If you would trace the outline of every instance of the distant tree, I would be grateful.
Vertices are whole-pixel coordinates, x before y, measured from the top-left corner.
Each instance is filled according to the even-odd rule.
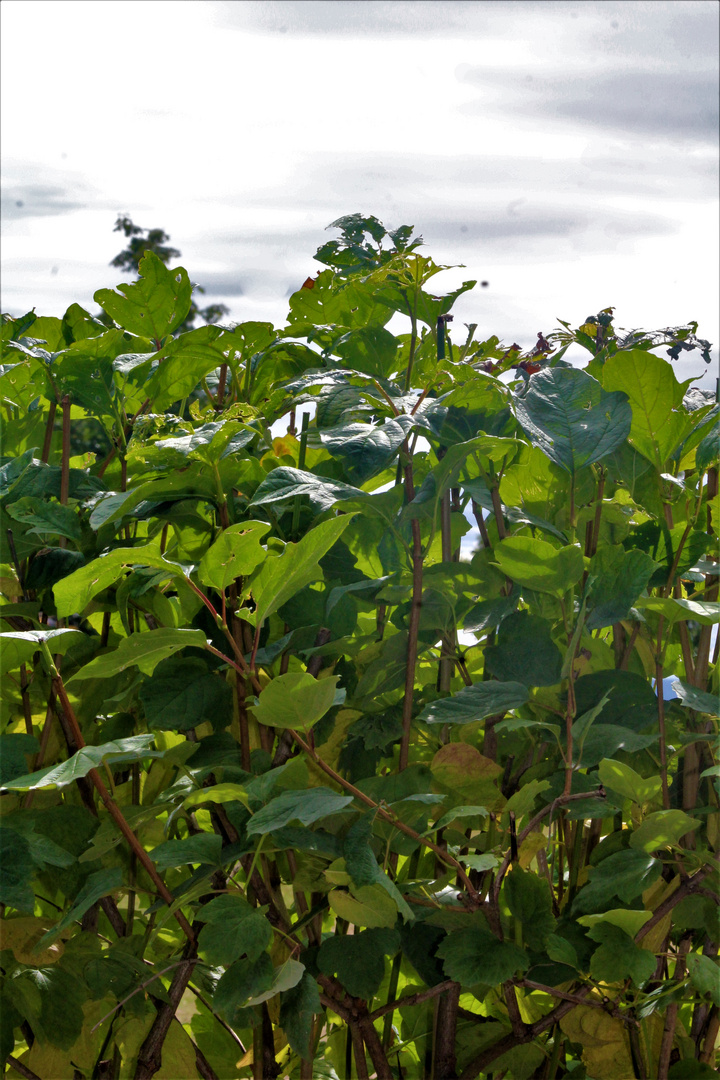
[[[117,217],[113,232],[122,232],[129,241],[126,247],[113,258],[108,265],[137,274],[140,261],[147,251],[151,251],[167,265],[171,261],[181,256],[181,251],[168,245],[170,237],[162,228],[148,229],[136,225],[128,215]],[[199,318],[206,323],[215,323],[229,313],[229,308],[222,304],[212,304],[200,309],[193,299],[187,318],[178,328],[176,333],[182,333],[194,328],[195,320]],[[103,312],[97,317],[108,325],[112,324],[109,317]],[[204,295],[205,290],[200,286],[196,286],[197,292]]]

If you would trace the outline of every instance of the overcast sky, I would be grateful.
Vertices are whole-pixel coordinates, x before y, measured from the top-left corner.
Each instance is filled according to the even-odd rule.
[[[117,213],[129,213],[138,225],[165,228],[194,281],[206,286],[204,302],[224,301],[234,320],[261,318],[283,325],[288,295],[320,267],[312,259],[330,221],[346,213],[374,214],[388,225],[414,224],[436,262],[466,264],[435,280],[437,290],[470,277],[489,281],[457,303],[455,323],[477,322],[483,332],[528,346],[559,317],[577,323],[610,304],[620,326],[654,328],[698,319],[700,336],[718,341],[718,4],[713,0],[673,0],[669,2],[527,0],[320,0],[178,0],[4,0],[2,7],[2,311],[61,315],[74,300],[95,311],[93,292],[123,279],[108,263],[124,244],[112,230]],[[706,369],[699,358],[677,369],[685,377]]]

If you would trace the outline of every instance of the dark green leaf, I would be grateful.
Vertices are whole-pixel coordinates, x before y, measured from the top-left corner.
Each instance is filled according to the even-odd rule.
[[[385,969],[385,956],[393,956],[399,946],[399,937],[396,931],[378,928],[365,930],[353,935],[336,935],[324,941],[317,955],[318,968],[325,974],[336,975],[348,993],[366,1000],[372,999],[381,984]]]
[[[488,681],[464,688],[449,698],[441,699],[426,706],[419,718],[430,724],[463,724],[470,723],[520,707],[528,700],[528,687],[520,682],[500,682]]]
[[[504,895],[512,915],[522,923],[524,941],[537,951],[544,945],[548,936],[554,932],[555,920],[552,914],[552,900],[549,884],[546,879],[516,866],[504,879]]]
[[[551,637],[551,625],[547,620],[524,611],[512,614],[503,620],[499,631],[498,644],[485,649],[485,666],[500,681],[516,680],[528,687],[554,685],[560,681],[563,656]]]
[[[436,951],[438,956],[444,960],[444,970],[447,976],[466,986],[488,985],[492,986],[502,983],[527,970],[529,964],[528,957],[524,950],[511,943],[501,942],[478,921],[474,919],[474,925],[452,932],[441,942]]]
[[[353,801],[352,796],[342,796],[327,788],[321,787],[314,787],[306,790],[283,792],[254,815],[248,824],[247,831],[249,835],[268,833],[293,821],[299,821],[307,825],[336,813],[344,808]]]
[[[521,424],[535,445],[539,446],[550,459],[574,475],[583,467],[601,459],[622,444],[630,433],[632,414],[625,392],[606,393],[598,382],[585,372],[575,369],[556,367],[541,371],[531,380],[527,394],[516,402],[516,413]]]
[[[595,941],[600,942],[600,946],[593,954],[590,965],[590,975],[598,981],[612,983],[631,978],[636,985],[640,986],[652,977],[657,962],[654,953],[637,946],[629,935],[622,929],[607,922],[601,922],[590,928],[588,935]]]
[[[232,718],[232,689],[220,673],[210,671],[203,659],[191,656],[181,658],[171,657],[161,662],[155,670],[153,678],[144,682],[139,693],[149,728],[153,730],[171,730],[184,731],[209,720],[217,727],[228,726]]]
[[[272,941],[272,928],[265,914],[266,908],[256,909],[240,896],[230,894],[217,897],[201,908],[197,917],[206,923],[199,935],[198,942],[199,948],[209,963],[226,967],[245,954],[249,962],[255,962]]]

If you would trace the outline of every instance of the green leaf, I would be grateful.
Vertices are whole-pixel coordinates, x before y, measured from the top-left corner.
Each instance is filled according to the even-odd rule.
[[[238,577],[249,575],[260,565],[267,554],[260,541],[270,529],[269,523],[256,521],[246,521],[224,530],[204,555],[198,568],[198,575],[200,582],[221,592]]]
[[[698,1061],[694,1058],[688,1058],[677,1062],[670,1067],[668,1074],[668,1080],[717,1080],[717,1071],[709,1065]]]
[[[575,901],[573,910],[582,913],[591,912],[607,906],[616,895],[627,904],[639,896],[659,878],[663,865],[651,856],[635,850],[627,849],[608,856],[597,866],[590,867],[588,872],[590,880],[580,891]]]
[[[523,926],[523,939],[537,951],[543,946],[547,938],[555,930],[555,920],[552,914],[552,900],[549,884],[546,879],[516,866],[504,879],[504,896],[512,914]]]
[[[158,340],[177,329],[190,311],[192,287],[187,272],[182,268],[169,270],[154,252],[147,250],[139,264],[139,279],[131,284],[118,285],[118,290],[100,289],[94,295],[94,300],[124,329],[143,337],[152,337]]]
[[[74,675],[69,682],[99,678],[108,678],[133,667],[138,667],[144,674],[151,675],[160,661],[188,646],[205,650],[207,639],[202,630],[178,629],[164,627],[135,634],[123,639],[116,650],[98,656]]]
[[[289,790],[282,793],[253,815],[247,826],[247,835],[265,834],[281,827],[292,821],[298,821],[307,826],[316,821],[334,814],[348,806],[353,800],[352,796],[342,796],[325,787],[314,787],[307,790]]]
[[[222,837],[214,833],[200,833],[181,840],[170,840],[159,845],[149,852],[150,857],[159,871],[181,866],[188,866],[192,864],[220,866],[222,843]]]
[[[715,1006],[720,1006],[720,970],[716,961],[710,957],[695,953],[690,953],[687,957],[687,965],[690,981],[699,994],[709,996]]]
[[[306,732],[326,714],[336,701],[339,676],[317,679],[304,671],[276,676],[266,687],[251,710],[259,723],[283,729],[290,728]]]
[[[290,506],[296,497],[307,496],[311,507],[317,513],[324,513],[340,500],[367,499],[366,493],[360,489],[338,481],[303,470],[282,466],[273,470],[255,491],[249,506],[272,505],[282,508]]]
[[[167,751],[149,749],[155,737],[151,735],[139,735],[106,743],[98,746],[86,746],[63,762],[13,780],[3,786],[3,791],[27,791],[58,788],[64,787],[87,775],[90,770],[99,766],[104,760],[110,766],[133,762],[146,758],[162,758]]]
[[[563,656],[551,637],[551,625],[548,620],[523,611],[509,615],[501,624],[498,636],[498,645],[485,648],[485,666],[499,681],[507,680],[506,685],[514,679],[528,687],[550,686],[560,682]]]
[[[714,426],[703,438],[696,449],[695,462],[695,466],[698,471],[703,471],[709,469],[713,464],[717,465],[720,454],[720,420],[716,420]]]
[[[652,597],[640,597],[635,604],[640,610],[649,610],[663,615],[668,623],[691,620],[704,625],[714,625],[720,622],[720,603],[709,601],[699,601],[682,598],[650,596]]]
[[[322,1007],[315,979],[305,971],[298,985],[282,993],[279,1022],[288,1039],[292,1050],[302,1058],[308,1060],[311,1055],[311,1037],[314,1016],[322,1012]]]
[[[228,726],[232,718],[232,689],[221,674],[209,670],[203,659],[192,656],[184,656],[163,660],[155,670],[152,679],[145,681],[140,688],[139,695],[150,730],[171,730],[186,731],[206,721],[211,721],[217,727]]]
[[[1,825],[0,830],[0,863],[2,870],[0,877],[0,902],[20,911],[32,913],[36,904],[31,884],[35,869],[28,840],[17,831],[7,825]]]
[[[579,963],[576,951],[572,944],[566,939],[556,934],[550,934],[547,938],[545,944],[546,951],[549,958],[557,963],[564,964],[579,970]]]
[[[337,935],[325,940],[320,947],[317,956],[317,966],[325,975],[336,975],[349,994],[371,1001],[381,984],[385,970],[385,955],[394,955],[399,946],[399,936],[396,931],[382,928],[365,930],[353,935]]]
[[[623,797],[627,798],[640,805],[651,801],[661,791],[661,782],[659,777],[643,778],[629,766],[614,760],[606,759],[600,762],[598,773],[599,779],[602,784]]]
[[[232,1026],[236,1012],[247,1004],[250,999],[269,990],[273,984],[275,969],[267,952],[263,952],[256,960],[252,961],[248,959],[238,960],[229,966],[218,982],[213,998],[213,1004]]]
[[[220,783],[207,788],[203,788],[192,793],[183,800],[183,808],[187,809],[211,802],[221,804],[228,802],[238,801],[247,807],[249,803],[249,796],[243,787],[234,783]]]
[[[268,989],[255,995],[247,1002],[247,1006],[252,1006],[260,1004],[297,985],[301,979],[305,971],[304,965],[289,958],[285,963],[275,969],[272,984]]]
[[[35,736],[22,733],[0,735],[0,786],[6,782],[25,774],[27,769],[27,762],[26,755],[35,753],[39,748],[39,744]]]
[[[328,900],[331,908],[336,914],[350,923],[364,927],[394,927],[398,916],[398,906],[380,884],[370,884],[351,888],[349,892],[343,889],[334,889],[329,892]]]
[[[217,897],[201,908],[197,915],[198,919],[206,923],[198,936],[198,947],[210,964],[227,967],[244,955],[253,964],[272,942],[272,927],[266,916],[266,908],[254,908],[240,896],[232,894]]]
[[[604,389],[611,391],[621,391],[627,395],[632,409],[632,420],[629,441],[640,453],[654,464],[658,472],[664,472],[668,457],[681,441],[688,426],[688,420],[682,406],[685,385],[678,382],[670,363],[644,350],[630,349],[619,351],[605,362],[602,375]]]
[[[623,443],[630,433],[632,413],[626,394],[622,392],[607,393],[599,382],[582,370],[553,367],[541,371],[531,379],[526,395],[516,401],[516,412],[519,422],[534,444],[540,447],[551,460],[573,475],[582,468],[603,458]]]
[[[41,643],[46,642],[53,654],[64,655],[68,649],[82,640],[82,632],[72,629],[44,630],[37,631],[13,631],[0,634],[0,669],[3,673],[18,669],[21,663],[32,663],[33,656],[40,651]]]
[[[588,597],[588,607],[590,611],[586,625],[589,630],[600,629],[627,618],[630,609],[644,590],[658,565],[645,552],[638,550],[625,551],[620,545],[602,547],[591,560],[589,572],[592,581]]]
[[[352,879],[353,886],[352,891],[354,896],[360,900],[356,887],[376,885],[383,889],[391,900],[394,908],[400,912],[406,921],[412,921],[415,916],[395,884],[379,866],[371,846],[372,829],[376,811],[372,810],[362,815],[359,819],[348,831],[343,842],[343,851],[347,870]],[[394,925],[395,919],[387,923],[366,923],[361,925]],[[389,911],[388,905],[381,906],[383,911]]]
[[[451,932],[437,947],[437,955],[444,960],[444,968],[446,976],[468,987],[481,985],[494,986],[506,981],[527,970],[529,966],[528,953],[514,944],[500,941],[475,918],[472,926]]]
[[[601,945],[593,954],[590,964],[590,973],[593,978],[601,982],[614,983],[629,978],[639,987],[652,977],[657,963],[654,953],[637,946],[624,930],[607,922],[596,924],[589,929],[588,936]]]
[[[720,716],[720,701],[717,695],[708,693],[677,679],[672,684],[672,688],[685,707],[714,716]]]
[[[27,970],[25,976],[39,993],[41,1005],[38,1027],[51,1045],[67,1050],[75,1044],[81,1034],[84,1019],[83,1005],[87,997],[87,991],[80,979],[60,964],[55,964],[45,967]]]
[[[41,937],[37,946],[38,950],[48,947],[61,933],[75,922],[80,920],[86,911],[100,899],[122,887],[123,883],[123,874],[119,867],[101,869],[89,875],[80,891],[74,899],[69,909],[57,924],[49,931]]]
[[[63,536],[75,541],[82,540],[82,530],[77,512],[70,507],[36,498],[24,497],[6,507],[9,517],[32,527],[27,531],[31,534]]]
[[[117,581],[127,566],[153,566],[167,571],[169,577],[175,576],[184,577],[184,568],[163,558],[155,543],[135,548],[117,548],[105,555],[86,564],[56,583],[53,590],[59,618],[82,613],[91,599]]]
[[[304,587],[321,576],[320,559],[336,542],[350,523],[350,516],[342,516],[320,523],[297,544],[288,543],[280,556],[266,556],[259,570],[251,579],[247,586],[256,602],[255,625],[261,626],[264,620]],[[249,613],[244,612],[244,617],[248,619]]]
[[[577,922],[582,926],[591,927],[600,922],[606,922],[620,928],[633,939],[640,930],[652,916],[652,912],[624,909],[611,909],[601,914],[596,914],[578,917]]]
[[[632,832],[630,839],[630,848],[649,853],[662,847],[677,846],[681,837],[699,827],[700,821],[692,818],[681,811],[672,809],[659,811],[651,814]]]
[[[440,699],[429,704],[422,711],[419,718],[429,724],[467,724],[520,707],[529,699],[527,686],[519,682],[502,682],[486,681],[464,688],[449,698]]]
[[[495,762],[479,753],[475,747],[465,743],[449,743],[441,748],[434,756],[430,765],[434,780],[455,795],[486,807],[490,810],[499,810],[504,803],[504,799],[500,792],[497,781],[503,769]]]
[[[503,540],[494,547],[493,552],[496,563],[507,576],[520,585],[560,597],[581,578],[584,567],[582,552],[578,545],[570,545],[560,548],[554,547],[545,541],[526,536],[513,536]]]
[[[387,469],[395,459],[402,444],[413,427],[414,420],[405,414],[393,419],[386,419],[382,425],[375,426],[365,423],[356,423],[320,430],[318,438],[321,444],[331,455],[341,460],[349,480],[359,485]]]

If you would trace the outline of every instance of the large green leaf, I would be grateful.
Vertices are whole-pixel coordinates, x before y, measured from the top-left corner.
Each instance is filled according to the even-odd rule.
[[[512,614],[503,620],[499,632],[497,645],[485,648],[485,666],[498,680],[516,680],[529,687],[554,685],[560,681],[563,657],[551,637],[551,625],[547,620],[524,611]]]
[[[649,853],[662,847],[677,846],[682,836],[690,833],[700,825],[700,821],[689,816],[679,809],[669,809],[655,812],[646,817],[638,827],[634,829],[630,838],[630,848]]]
[[[437,700],[426,706],[419,718],[430,724],[463,724],[470,723],[520,707],[528,700],[528,687],[519,681],[503,682],[488,681],[474,684],[459,691],[451,697]]]
[[[192,864],[206,864],[218,866],[220,862],[222,843],[222,838],[219,834],[202,832],[181,840],[169,840],[159,845],[150,852],[150,857],[160,871],[181,866],[188,866]]]
[[[94,295],[95,301],[123,328],[141,336],[161,339],[176,329],[186,317],[190,309],[192,288],[187,272],[182,268],[169,270],[154,252],[147,250],[139,264],[139,279],[131,284],[118,285],[118,290],[100,289]]]
[[[574,475],[583,467],[600,460],[624,442],[630,432],[632,413],[624,392],[607,393],[597,381],[585,372],[575,369],[554,367],[538,372],[530,382],[527,393],[516,401],[516,414],[522,426],[533,442],[553,461]]]
[[[628,798],[639,804],[646,803],[652,799],[660,792],[661,786],[660,778],[655,776],[647,778],[641,777],[631,766],[619,761],[607,759],[600,762],[598,770],[598,776],[602,784],[616,792],[624,798]]]
[[[111,652],[102,654],[80,669],[73,677],[75,681],[99,678],[109,678],[132,667],[138,667],[144,674],[151,675],[159,662],[181,649],[191,646],[196,648],[205,649],[207,641],[206,635],[200,630],[164,628],[134,634],[123,639],[117,649]]]
[[[163,558],[156,544],[148,544],[134,548],[117,548],[80,568],[56,583],[53,590],[59,617],[82,613],[89,602],[96,595],[115,583],[129,566],[153,566],[167,571],[168,576],[184,576],[184,568]]]
[[[322,1009],[316,981],[309,973],[304,973],[300,983],[282,994],[279,1021],[294,1052],[304,1059],[310,1058],[312,1027],[314,1016],[320,1013]]]
[[[529,963],[527,953],[516,945],[498,940],[476,916],[472,926],[453,931],[437,947],[437,955],[444,960],[444,969],[447,976],[459,982],[464,986],[495,985],[502,983],[527,970]]]
[[[636,549],[627,551],[619,545],[602,547],[592,559],[589,570],[592,581],[588,598],[589,615],[586,624],[589,630],[600,629],[627,618],[629,610],[646,587],[657,565],[647,553]]]
[[[45,629],[38,631],[11,631],[0,634],[0,669],[3,673],[17,669],[21,663],[31,663],[34,655],[40,651],[41,643],[45,642],[53,654],[65,654],[68,649],[83,639],[80,631],[62,628],[60,629]]]
[[[504,896],[512,915],[523,925],[523,940],[537,951],[542,948],[548,936],[554,932],[555,920],[552,914],[552,897],[549,885],[546,879],[516,866],[504,879]]]
[[[153,678],[144,682],[140,689],[139,695],[150,730],[170,730],[185,731],[209,720],[216,728],[228,726],[232,718],[232,689],[221,674],[210,670],[204,660],[193,655],[162,660],[153,673]]]
[[[318,680],[304,672],[279,675],[268,684],[252,708],[255,717],[262,724],[279,728],[290,728],[306,731],[325,715],[336,701],[338,676]],[[340,693],[344,700],[344,690]]]
[[[292,821],[299,821],[307,825],[336,813],[353,801],[351,796],[342,796],[327,788],[316,787],[306,790],[295,791],[290,789],[273,799],[262,809],[255,813],[247,826],[248,835],[264,834],[280,828]]]
[[[580,890],[574,904],[573,911],[581,913],[603,910],[608,907],[615,895],[628,904],[638,897],[658,879],[662,870],[662,864],[651,856],[643,852],[627,848],[608,856],[596,866],[589,868],[589,882]]]
[[[644,350],[630,349],[619,351],[606,361],[603,370],[603,385],[606,390],[624,392],[628,397],[632,410],[632,421],[629,442],[661,472],[665,471],[666,462],[692,425],[682,407],[682,402],[686,385],[678,382],[670,363]]]
[[[206,924],[199,933],[198,947],[210,964],[228,966],[245,954],[250,962],[256,961],[272,941],[272,927],[266,916],[266,908],[253,908],[241,895],[227,894],[215,898],[201,908],[197,917]]]
[[[527,586],[534,590],[560,597],[570,588],[577,583],[582,575],[584,567],[582,552],[578,545],[555,547],[545,541],[524,535],[508,537],[495,546],[493,552],[497,564],[506,575],[521,586]]]
[[[374,426],[364,423],[357,423],[321,430],[319,434],[320,443],[331,455],[341,460],[349,480],[357,484],[362,484],[388,467],[396,458],[400,447],[413,427],[413,419],[408,416],[402,415],[392,419],[387,419],[382,425]]]
[[[237,577],[249,575],[259,566],[267,554],[260,542],[270,529],[270,525],[266,522],[254,521],[246,521],[225,529],[207,551],[203,557],[198,568],[198,577],[201,582],[221,591],[228,587]]]
[[[268,990],[273,986],[274,970],[269,954],[263,951],[255,960],[245,959],[236,961],[228,967],[218,982],[213,999],[214,1007],[223,1014],[232,1025],[237,1010],[245,1006],[251,998]]]
[[[256,626],[261,626],[265,619],[279,608],[306,585],[320,577],[322,572],[318,562],[340,537],[350,523],[350,516],[342,516],[321,523],[296,544],[287,544],[280,555],[267,557],[248,583],[248,588],[255,602],[256,607],[253,620]],[[250,622],[251,613],[243,611],[243,616]]]
[[[3,791],[30,791],[38,789],[62,788],[87,775],[91,769],[96,768],[104,762],[111,766],[134,762],[146,758],[162,758],[167,751],[149,749],[155,737],[151,735],[139,735],[124,739],[116,740],[96,746],[87,746],[77,752],[65,761],[28,775],[17,778],[4,785]]]
[[[69,909],[56,925],[42,937],[38,943],[38,949],[47,948],[65,930],[82,917],[87,910],[101,898],[118,890],[123,885],[123,875],[120,868],[115,868],[102,869],[90,874],[80,891],[74,899]]]
[[[383,979],[385,968],[385,956],[394,955],[400,945],[397,931],[379,928],[365,930],[357,934],[330,937],[323,942],[317,954],[317,966],[326,975],[336,975],[348,993],[366,1000],[372,999]]]
[[[589,937],[601,944],[595,951],[590,962],[590,975],[599,982],[609,983],[620,982],[628,977],[637,985],[641,985],[652,977],[657,963],[655,955],[648,950],[638,947],[629,935],[622,929],[606,922],[593,925],[588,932]]]
[[[78,514],[70,507],[36,498],[25,497],[6,507],[7,513],[15,520],[32,527],[27,531],[31,534],[63,536],[74,541],[81,541],[82,531]]]
[[[366,497],[362,490],[329,478],[303,470],[282,466],[273,470],[255,491],[250,506],[273,505],[279,508],[290,506],[296,497],[307,496],[311,506],[316,513],[321,513],[331,508],[338,501]]]

